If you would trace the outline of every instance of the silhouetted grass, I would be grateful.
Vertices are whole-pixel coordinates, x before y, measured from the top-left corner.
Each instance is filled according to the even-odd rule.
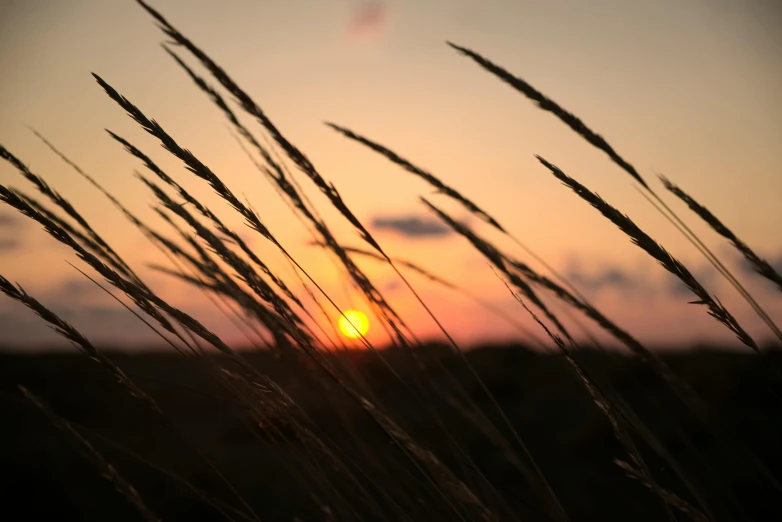
[[[115,298],[179,352],[177,363],[183,370],[193,363],[204,373],[199,392],[232,407],[242,417],[225,446],[243,455],[269,452],[268,466],[281,474],[277,485],[264,467],[243,465],[230,479],[172,420],[180,412],[162,407],[142,383],[41,302],[0,275],[0,291],[29,308],[101,366],[131,394],[145,402],[158,417],[140,424],[162,445],[155,423],[164,424],[231,494],[207,489],[117,443],[127,456],[135,457],[172,479],[225,520],[279,518],[272,491],[284,483],[285,497],[301,500],[281,518],[305,516],[329,520],[585,520],[599,512],[627,520],[745,520],[776,506],[778,459],[767,466],[746,448],[752,436],[728,427],[687,379],[586,300],[576,287],[466,195],[382,145],[336,124],[327,124],[339,133],[372,149],[456,201],[540,262],[560,284],[503,251],[428,201],[421,201],[490,263],[522,308],[498,309],[469,290],[469,282],[454,282],[388,253],[306,155],[272,122],[259,103],[206,53],[145,2],[137,0],[171,41],[162,47],[228,121],[240,146],[310,233],[313,240],[359,290],[393,343],[383,351],[362,337],[367,353],[352,352],[337,338],[325,303],[340,315],[344,310],[291,255],[284,238],[275,237],[253,209],[195,154],[99,75],[92,74],[105,93],[190,172],[204,182],[287,260],[307,295],[299,295],[245,240],[138,147],[110,130],[108,134],[155,176],[135,174],[154,197],[156,214],[176,233],[172,237],[141,221],[128,207],[34,129],[38,138],[115,206],[173,265],[153,268],[194,286],[241,327],[271,340],[256,353],[242,352],[152,289],[69,202],[2,145],[0,156],[48,199],[44,204],[20,191],[0,185],[0,201],[33,220],[119,292],[117,297],[88,274],[81,272]],[[445,287],[461,292],[523,330],[527,313],[560,353],[550,364],[571,370],[548,379],[548,362],[529,368],[532,355],[512,351],[492,355],[492,362],[463,351],[398,267],[409,269]],[[736,288],[781,341],[782,333],[754,298],[611,145],[574,115],[521,79],[468,48],[448,44],[552,114],[601,151],[640,184],[648,197]],[[537,157],[551,173],[611,221],[690,290],[711,315],[762,358],[759,367],[770,358],[728,310],[682,264],[625,215],[548,161]],[[441,351],[424,345],[386,297],[350,256],[365,255],[390,266],[449,342]],[[157,494],[124,478],[90,442],[90,428],[57,415],[25,387],[21,393],[82,446],[86,456],[146,520],[158,520],[140,494]],[[548,298],[580,311],[630,349],[632,358],[607,357],[594,364],[594,355],[580,346]],[[756,271],[782,288],[779,274],[693,198],[664,178],[662,183],[743,254]],[[344,247],[299,185],[288,161],[314,185],[369,248]],[[580,501],[570,488],[567,475],[578,472],[578,451],[560,452],[558,442],[571,449],[580,440],[590,440],[590,469],[600,471],[581,482]],[[534,430],[521,413],[521,401],[562,421],[564,426]],[[558,409],[531,394],[547,387],[568,393]],[[184,49],[220,86],[213,87],[173,49]],[[770,393],[755,386],[748,402],[761,406],[778,383],[769,380]],[[261,126],[258,133],[239,122],[234,103]],[[583,497],[600,499],[600,508],[584,509]],[[254,479],[268,488],[248,497]],[[177,373],[168,367],[163,375],[174,379]],[[624,503],[618,488],[633,501]],[[631,398],[635,386],[645,390]],[[324,319],[317,321],[313,303]]]

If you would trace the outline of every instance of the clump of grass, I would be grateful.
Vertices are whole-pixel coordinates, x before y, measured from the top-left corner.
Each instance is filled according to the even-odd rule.
[[[672,383],[676,380],[671,371],[653,354],[627,332],[619,327],[596,309],[578,290],[574,285],[498,223],[494,218],[456,190],[444,183],[434,175],[415,165],[384,146],[350,130],[332,123],[326,124],[345,136],[366,146],[407,170],[425,180],[439,192],[448,196],[463,205],[466,209],[509,237],[563,282],[569,291],[550,279],[537,273],[527,264],[502,254],[506,264],[520,271],[523,276],[533,283],[553,292],[559,299],[580,310],[645,360],[667,381]],[[500,253],[484,239],[480,238],[463,226],[451,227],[458,233],[464,236],[474,244],[484,245],[478,250],[491,248],[490,258]],[[449,226],[456,221],[446,216],[444,220]],[[567,121],[578,120],[573,115],[566,117]],[[549,100],[545,106],[559,107]],[[421,272],[419,267],[410,266],[414,270]],[[542,99],[546,97],[538,93],[536,97]],[[603,139],[595,141],[599,144],[604,143]],[[562,109],[556,109],[560,113],[566,113]],[[675,385],[680,388],[684,387],[680,383]],[[529,86],[530,92],[535,91]],[[443,213],[437,214],[444,217]]]
[[[140,4],[158,21],[164,33],[195,56],[220,84],[234,96],[244,110],[258,121],[282,150],[320,190],[337,210],[356,230],[365,242],[385,258],[423,307],[462,358],[509,428],[520,447],[525,448],[523,443],[481,380],[463,356],[463,352],[397,268],[370,233],[347,206],[334,186],[326,181],[304,154],[283,135],[254,100],[233,81],[230,76],[200,49],[174,27],[161,15],[140,0]],[[385,323],[394,331],[396,343],[410,348],[411,343],[403,333],[402,328],[411,333],[397,313],[351,260],[335,240],[322,221],[315,219],[293,187],[283,175],[281,169],[275,167],[278,176],[271,175],[299,211],[312,222],[330,248],[342,262],[351,277],[371,303],[379,310]],[[110,96],[127,110],[132,117],[150,132],[156,135],[167,148],[171,145],[165,132],[154,122],[149,120],[132,104],[114,92],[107,91]],[[190,72],[189,74],[197,83],[223,111],[231,122],[236,126],[235,119],[230,111],[226,112],[225,105],[204,82],[199,80]],[[543,489],[555,511],[562,511],[547,484]],[[197,168],[181,151],[169,148],[192,169]],[[269,155],[261,151],[262,156],[269,162]],[[221,189],[210,181],[220,195]],[[239,127],[240,134],[244,134],[243,129]],[[257,146],[257,141],[253,140],[253,144]],[[541,475],[540,480],[545,483]]]
[[[89,243],[95,253],[124,275],[138,281],[138,278],[101,236],[95,231],[72,205],[53,189],[40,177],[32,173],[26,165],[4,147],[0,145],[0,158],[11,164],[23,176],[35,186],[37,190],[63,211],[83,229],[89,238]]]
[[[26,204],[12,192],[0,186],[0,198],[24,214],[41,223],[52,236],[75,250],[80,256],[118,288],[122,290],[147,313],[158,316],[165,321],[153,306],[159,308],[191,332],[209,343],[231,359],[238,367],[256,378],[259,384],[268,386],[268,379],[261,375],[218,337],[193,318],[167,303],[150,291],[124,279],[87,251],[54,223],[49,221]],[[420,447],[395,423],[368,400],[341,380],[328,362],[324,360],[305,337],[288,328],[286,332],[291,333],[308,355],[313,357],[329,378],[337,382],[344,391],[363,408],[377,424],[392,440],[400,442],[403,452],[417,467],[424,466],[426,470],[425,475],[440,496],[458,514],[462,511],[454,506],[453,501],[462,504],[465,498],[463,492],[468,488],[429,452]],[[169,210],[180,213],[180,217],[186,217],[183,208],[167,198],[163,192],[150,183],[151,187]],[[477,509],[474,501],[469,499],[464,509],[472,510]],[[280,321],[278,326],[283,328],[293,323]],[[206,229],[198,228],[197,222],[190,223],[201,231]],[[192,157],[191,162],[198,164],[196,159]],[[406,435],[400,441],[400,434]],[[215,248],[219,248],[218,243],[214,243]]]
[[[768,326],[779,340],[782,340],[782,331],[754,298],[679,216],[673,211],[647,183],[632,165],[616,152],[610,144],[581,120],[523,80],[496,64],[470,49],[448,42],[449,46],[471,59],[487,71],[494,75],[534,102],[543,110],[551,113],[591,144],[608,155],[610,159],[640,184],[644,192],[654,200],[653,204],[685,237],[689,242],[693,244],[742,296],[759,316]]]
[[[678,278],[698,299],[690,304],[706,305],[709,314],[734,333],[741,342],[760,354],[760,349],[754,340],[743,328],[728,310],[721,305],[717,299],[711,295],[682,263],[676,259],[641,229],[628,217],[606,202],[599,196],[591,191],[540,156],[536,157],[556,177],[628,235],[633,243],[659,262],[661,266]]]

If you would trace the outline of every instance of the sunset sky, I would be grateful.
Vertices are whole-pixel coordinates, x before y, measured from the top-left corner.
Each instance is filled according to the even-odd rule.
[[[695,298],[609,222],[559,182],[533,157],[539,154],[612,203],[683,261],[760,342],[770,333],[741,298],[642,196],[629,176],[555,118],[445,44],[447,40],[475,50],[532,84],[598,132],[662,194],[656,174],[663,173],[715,213],[760,255],[782,268],[782,39],[782,10],[775,0],[736,1],[722,0],[269,0],[215,1],[151,0],[152,5],[213,58],[262,106],[272,120],[309,158],[391,255],[408,259],[478,294],[541,334],[479,254],[462,238],[445,231],[417,198],[422,195],[537,268],[520,249],[413,176],[323,125],[324,120],[340,124],[379,142],[432,173],[492,213],[508,230],[574,281],[602,311],[643,341],[661,347],[702,341],[736,344],[730,333],[698,307],[686,303]],[[156,291],[238,345],[245,341],[235,327],[199,292],[146,267],[166,260],[108,201],[42,144],[26,127],[35,128],[147,222],[174,235],[152,210],[153,197],[132,173],[144,167],[104,133],[109,128],[138,146],[229,224],[298,292],[301,286],[282,256],[142,129],[105,95],[89,73],[95,72],[145,112],[249,202],[277,238],[342,307],[367,309],[332,262],[310,243],[311,236],[252,165],[226,128],[226,120],[160,47],[165,38],[150,17],[132,0],[0,1],[0,142],[71,202]],[[85,269],[76,256],[47,236],[36,224],[0,204],[0,273],[58,312],[95,341],[131,348],[157,341],[146,327],[67,263]],[[410,281],[451,334],[466,344],[523,336],[512,326],[470,300],[410,273]],[[734,270],[770,314],[782,323],[782,293],[747,269],[730,246],[705,227],[679,201],[665,193],[666,200]],[[360,258],[356,260],[422,339],[439,337],[436,326],[390,268]],[[0,344],[27,347],[64,343],[29,311],[2,296],[0,300]],[[363,247],[359,237],[302,174],[297,178],[345,245]],[[9,164],[0,163],[0,183],[42,198]],[[369,338],[381,345],[386,337],[375,322]],[[197,62],[183,50],[179,54],[193,67]],[[243,120],[253,131],[260,128],[247,116]]]

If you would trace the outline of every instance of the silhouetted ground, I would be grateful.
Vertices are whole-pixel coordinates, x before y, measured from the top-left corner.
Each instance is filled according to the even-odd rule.
[[[132,397],[100,366],[82,355],[25,355],[0,353],[0,382],[3,408],[0,451],[4,520],[140,520],[139,515],[79,453],[79,447],[17,393],[19,383],[50,403],[52,409],[79,429],[140,493],[149,507],[163,520],[222,520],[221,516],[180,483],[131,456],[128,451],[172,472],[217,498],[235,504],[232,496],[191,448],[140,401]],[[647,369],[635,359],[597,351],[581,352],[577,358],[605,387],[607,392],[621,397],[678,461],[719,520],[782,520],[778,491],[754,471],[760,464],[774,477],[782,475],[782,385],[773,368],[782,368],[782,357],[776,352],[763,359],[754,354],[711,350],[689,350],[666,355],[664,360],[702,397],[708,418],[717,419],[718,433],[698,422]],[[306,469],[296,464],[317,453],[302,443],[294,430],[252,426],[244,409],[209,376],[203,362],[159,353],[132,355],[113,353],[111,358],[157,400],[174,424],[222,470],[264,520],[327,520],[326,508],[340,521],[350,512],[329,490],[334,487],[354,511],[353,519],[378,520],[370,505],[353,500],[356,486],[318,454],[319,469]],[[613,461],[625,457],[605,418],[563,358],[509,346],[479,348],[467,356],[513,424],[573,520],[664,520],[659,502],[639,483],[626,477]],[[403,386],[370,352],[349,355],[371,386],[377,398],[422,445],[432,450],[503,519],[546,520],[536,513],[542,503],[520,473],[465,415],[448,405],[436,394],[416,395],[418,387],[442,390],[447,397],[459,397],[459,388],[438,368],[446,366],[498,427],[504,425],[464,363],[438,346],[418,353],[432,370],[415,373],[406,352],[383,351],[405,382]],[[362,484],[393,521],[400,518],[379,490],[398,501],[413,520],[450,520],[455,519],[423,477],[409,463],[400,451],[346,396],[316,373],[306,374],[264,353],[247,353],[248,360],[279,383],[314,420],[320,436],[336,444]],[[635,439],[659,482],[694,503],[674,472],[639,436]],[[467,459],[448,445],[456,439],[502,498],[492,492]],[[371,449],[371,459],[362,454],[357,440]]]

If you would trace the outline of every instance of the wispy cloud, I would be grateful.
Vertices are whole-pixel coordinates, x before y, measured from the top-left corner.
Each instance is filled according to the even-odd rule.
[[[0,253],[4,253],[11,252],[18,250],[22,245],[21,241],[14,237],[0,237]]]
[[[760,257],[764,259],[778,272],[782,273],[782,252],[780,252],[768,256],[758,253]],[[758,275],[753,265],[746,260],[746,258],[733,255],[739,265],[742,272],[748,274]]]
[[[396,217],[377,217],[373,219],[372,224],[373,228],[380,230],[390,230],[409,238],[438,237],[446,236],[451,234],[452,230],[438,220],[429,217],[411,216],[398,216]]]
[[[117,340],[140,345],[159,342],[153,331],[147,328],[125,308],[104,306],[85,306],[71,307],[55,303],[49,299],[40,299],[64,319],[72,324],[93,342],[98,344],[109,343],[115,348]],[[21,306],[13,306],[0,311],[0,330],[5,334],[0,341],[0,348],[8,348],[12,349],[40,344],[50,347],[70,346],[68,342],[45,326],[46,323],[29,310]]]
[[[87,278],[82,277],[64,280],[48,293],[48,297],[62,303],[72,302],[73,300],[88,301],[106,297],[106,293],[100,288]]]
[[[23,221],[19,217],[13,214],[4,213],[0,213],[0,229],[5,229],[20,225],[19,224]]]
[[[596,292],[611,288],[615,288],[624,291],[638,290],[642,283],[636,275],[630,274],[618,267],[612,266],[603,266],[593,273],[586,273],[577,268],[572,268],[568,270],[567,277],[577,286],[585,291]]]
[[[582,268],[580,263],[572,263],[564,272],[567,278],[583,291],[595,295],[612,289],[627,295],[634,295],[650,298],[655,296],[664,297],[682,298],[692,295],[691,291],[677,279],[661,271],[657,273],[639,269],[631,270],[606,262],[596,261],[594,266],[587,270]],[[711,291],[715,291],[715,273],[707,265],[691,267],[691,271],[698,281]]]
[[[22,247],[22,242],[20,239],[19,228],[24,222],[21,218],[13,214],[4,213],[0,213],[0,254],[16,251]]]
[[[374,36],[380,33],[387,24],[389,17],[389,0],[357,0],[353,15],[347,29],[347,35],[353,37]]]

